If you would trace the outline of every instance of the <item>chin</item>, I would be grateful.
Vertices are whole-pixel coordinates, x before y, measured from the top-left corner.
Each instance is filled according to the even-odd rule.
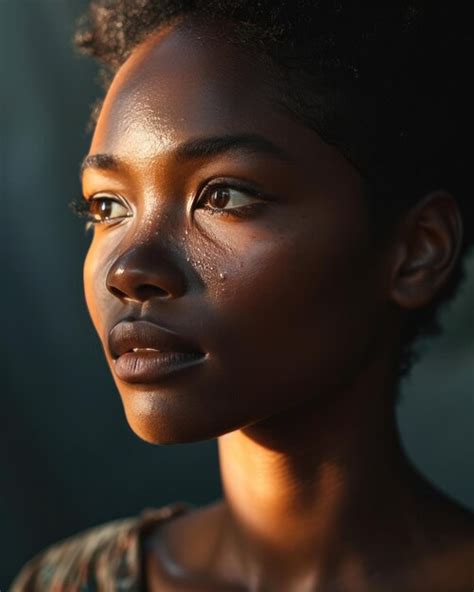
[[[182,404],[176,404],[165,395],[155,392],[126,389],[127,393],[121,392],[121,396],[126,419],[131,429],[140,439],[151,444],[162,445],[193,443],[213,439],[232,431],[242,426],[233,422],[229,424],[229,417],[219,418],[206,411],[197,413],[184,408]]]

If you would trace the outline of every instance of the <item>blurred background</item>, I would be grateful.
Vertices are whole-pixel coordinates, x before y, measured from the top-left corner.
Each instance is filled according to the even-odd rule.
[[[87,3],[83,0],[0,0],[0,17],[2,104],[0,111],[2,246],[2,293],[3,303],[2,374],[6,377],[0,421],[0,590],[5,591],[24,562],[49,544],[94,525],[179,500],[201,505],[221,496],[215,442],[188,445],[154,446],[138,439],[129,428],[98,341],[86,311],[82,285],[82,264],[90,239],[81,220],[75,218],[66,205],[80,194],[78,167],[90,140],[85,130],[91,104],[99,93],[94,62],[74,55],[71,40],[75,23]],[[466,506],[474,509],[474,429],[474,256],[468,262],[468,277],[454,303],[444,313],[445,334],[425,346],[425,355],[403,388],[403,396],[398,411],[403,439],[411,459],[430,480]]]

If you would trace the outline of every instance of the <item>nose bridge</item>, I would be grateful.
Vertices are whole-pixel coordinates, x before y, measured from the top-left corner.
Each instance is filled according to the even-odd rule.
[[[177,298],[186,291],[186,280],[183,269],[181,250],[178,246],[179,240],[178,232],[172,233],[172,220],[161,215],[161,221],[151,223],[151,217],[146,220],[141,220],[130,233],[118,246],[107,273],[106,282],[108,290],[119,298],[143,301],[154,296],[165,298]]]

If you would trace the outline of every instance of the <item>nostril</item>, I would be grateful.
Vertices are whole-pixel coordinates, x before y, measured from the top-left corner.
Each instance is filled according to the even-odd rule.
[[[158,286],[150,284],[143,284],[136,287],[134,291],[136,296],[138,300],[144,301],[152,297],[165,298],[170,296],[170,293]]]
[[[107,284],[108,291],[120,300],[137,300],[143,302],[153,297],[162,299],[171,297],[171,293],[168,291],[156,285],[150,284],[140,284],[131,286],[126,290],[122,290],[115,285]]]
[[[108,286],[109,291],[115,296],[118,298],[122,299],[127,297],[127,296],[124,292],[113,286]]]

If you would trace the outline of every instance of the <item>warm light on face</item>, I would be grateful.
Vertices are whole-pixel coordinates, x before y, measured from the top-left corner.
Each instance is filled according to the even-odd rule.
[[[203,44],[187,31],[177,29],[140,47],[122,67],[108,92],[84,168],[84,191],[87,198],[109,194],[100,206],[108,211],[123,211],[107,199],[119,199],[131,216],[96,224],[84,271],[86,298],[93,322],[101,339],[131,427],[142,439],[159,443],[182,442],[211,438],[251,423],[311,397],[326,397],[364,361],[378,330],[374,264],[367,231],[368,222],[362,180],[355,169],[333,148],[270,102],[261,72],[229,45],[216,52],[211,40]],[[126,317],[146,319],[185,338],[192,339],[207,356],[205,363],[152,384],[128,384],[117,377],[107,344],[108,331]],[[365,281],[353,282],[356,274]]]

